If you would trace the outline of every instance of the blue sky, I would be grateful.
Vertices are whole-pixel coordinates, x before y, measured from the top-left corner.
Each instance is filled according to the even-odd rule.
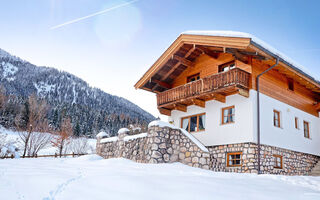
[[[0,11],[0,48],[31,62],[37,65],[54,67],[74,74],[88,82],[91,86],[98,87],[109,93],[127,98],[158,117],[155,95],[148,92],[134,89],[133,85],[153,63],[178,36],[181,32],[189,30],[231,30],[251,33],[273,46],[309,69],[315,77],[320,77],[320,11],[320,1],[312,1],[276,0],[272,1],[234,0],[196,0],[142,0],[81,21],[54,29],[51,27],[82,17],[128,2],[124,0],[31,0],[25,1],[12,0],[1,2]]]

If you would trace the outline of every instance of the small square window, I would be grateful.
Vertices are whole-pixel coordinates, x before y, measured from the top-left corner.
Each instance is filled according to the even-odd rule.
[[[274,168],[282,169],[282,156],[280,155],[273,155],[274,161]]]
[[[234,152],[232,153],[227,153],[227,167],[238,167],[242,165],[242,153],[240,152]]]

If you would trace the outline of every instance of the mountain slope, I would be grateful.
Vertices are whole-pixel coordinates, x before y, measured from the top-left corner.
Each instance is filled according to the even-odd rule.
[[[21,106],[26,100],[26,98],[32,94],[36,94],[37,96],[46,100],[50,106],[48,117],[51,125],[56,128],[59,128],[59,123],[64,116],[68,116],[72,119],[73,127],[78,130],[76,134],[81,135],[85,134],[90,135],[94,134],[101,129],[103,129],[111,133],[116,132],[119,127],[126,126],[130,123],[146,124],[155,118],[152,115],[126,99],[106,93],[99,89],[90,87],[85,81],[69,73],[52,68],[46,67],[39,67],[32,64],[17,57],[11,55],[5,51],[0,49],[0,76],[1,84],[5,89],[7,95],[13,95],[19,97]],[[8,119],[1,124],[5,126],[12,126],[12,119]]]

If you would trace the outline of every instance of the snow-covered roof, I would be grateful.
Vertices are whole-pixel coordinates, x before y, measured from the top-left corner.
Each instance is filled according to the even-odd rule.
[[[122,128],[118,130],[118,134],[120,134],[129,132],[131,131],[127,128]]]
[[[173,129],[177,129],[181,130],[182,133],[198,146],[201,150],[205,152],[209,152],[207,148],[197,139],[187,131],[185,129],[179,128],[169,123],[158,120],[157,120],[150,122],[148,126],[149,128],[153,126],[166,127],[172,128]]]
[[[98,138],[108,137],[107,136],[109,135],[105,132],[103,131],[99,133],[95,136]]]
[[[187,35],[196,35],[213,36],[228,37],[249,38],[251,39],[251,43],[255,46],[265,51],[269,54],[274,57],[278,57],[279,59],[290,67],[306,76],[319,84],[320,84],[320,77],[310,72],[307,68],[302,65],[298,63],[267,43],[255,36],[251,34],[243,32],[229,31],[187,31],[182,33],[182,34]]]

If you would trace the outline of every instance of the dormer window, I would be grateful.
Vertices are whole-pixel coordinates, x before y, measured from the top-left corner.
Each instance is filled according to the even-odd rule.
[[[235,62],[236,61],[233,61],[220,65],[219,66],[218,72],[220,73],[221,72],[225,72],[235,68],[236,67]]]

